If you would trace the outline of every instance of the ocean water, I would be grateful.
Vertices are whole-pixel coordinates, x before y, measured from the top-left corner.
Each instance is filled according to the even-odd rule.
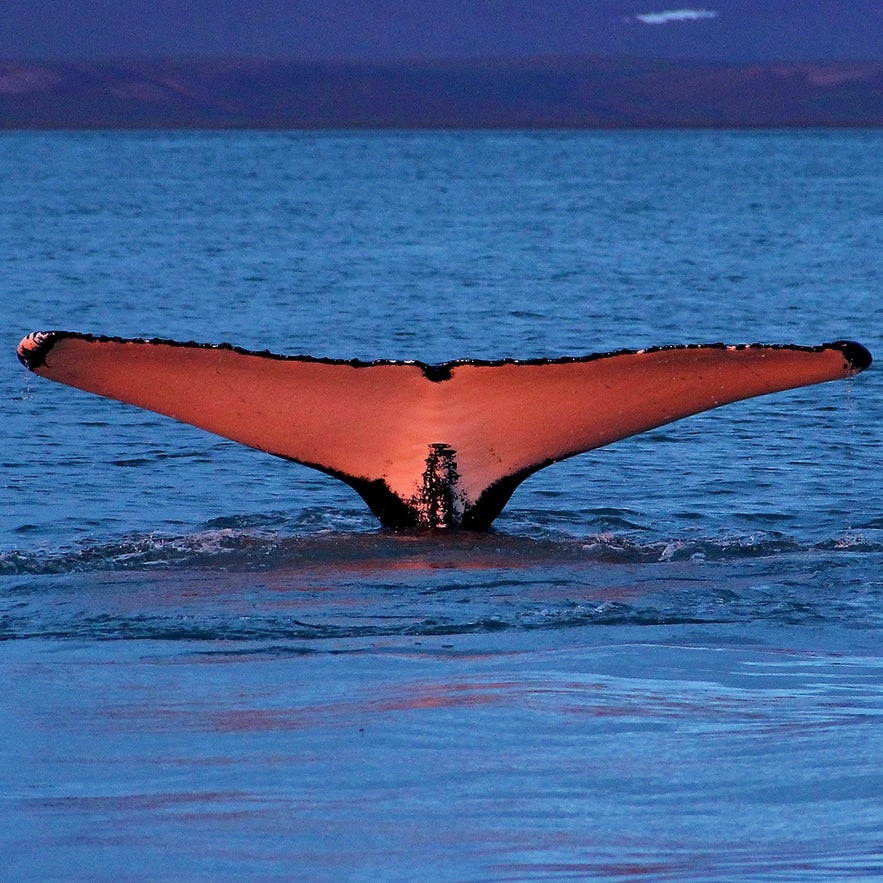
[[[883,132],[800,132],[470,133],[19,133],[0,136],[0,322],[3,413],[0,455],[0,860],[5,880],[364,880],[875,880],[883,877],[883,385],[876,365],[860,377],[729,406],[552,466],[523,484],[488,534],[397,535],[383,530],[343,483],[176,423],[35,378],[15,361],[14,344],[29,330],[55,328],[127,336],[156,336],[333,357],[445,359],[555,356],[670,343],[859,341],[882,355]]]

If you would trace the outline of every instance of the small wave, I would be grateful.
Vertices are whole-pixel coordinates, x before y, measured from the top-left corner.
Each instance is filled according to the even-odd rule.
[[[768,533],[716,538],[639,540],[614,534],[536,539],[493,533],[440,532],[419,534],[320,532],[297,536],[257,526],[217,527],[182,536],[145,535],[57,550],[0,553],[0,587],[0,641],[36,638],[55,640],[220,642],[211,652],[272,652],[287,653],[360,651],[367,646],[411,646],[454,647],[453,636],[501,634],[504,646],[531,645],[544,632],[570,628],[714,625],[716,630],[760,622],[765,627],[831,623],[857,630],[880,628],[879,535],[845,535],[809,545]]]
[[[610,532],[582,538],[567,537],[537,539],[496,533],[476,534],[464,532],[398,533],[379,531],[349,533],[326,529],[307,535],[289,535],[278,530],[283,516],[244,516],[213,520],[205,530],[181,536],[138,535],[101,543],[89,543],[53,550],[0,552],[0,576],[39,575],[108,571],[144,571],[153,569],[262,571],[295,567],[361,566],[370,568],[411,570],[519,568],[574,563],[632,564],[731,561],[821,551],[833,553],[878,553],[883,551],[883,531],[875,530],[839,536],[806,545],[775,531],[714,538],[640,540]]]
[[[151,535],[98,544],[89,544],[55,551],[33,552],[12,551],[0,553],[0,574],[58,574],[90,571],[144,569],[160,566],[173,567],[221,566],[228,555],[241,555],[252,544],[262,545],[261,539],[227,529],[180,537],[163,537]]]

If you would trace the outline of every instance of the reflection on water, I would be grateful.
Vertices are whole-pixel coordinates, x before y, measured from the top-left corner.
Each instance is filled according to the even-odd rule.
[[[285,650],[250,655],[234,642],[111,643],[99,651],[74,642],[56,649],[52,666],[36,642],[24,642],[7,658],[6,673],[31,685],[30,706],[9,705],[17,737],[4,745],[4,801],[20,824],[3,835],[13,874],[29,866],[23,843],[44,851],[47,875],[64,877],[70,866],[102,880],[109,862],[150,862],[151,877],[223,874],[232,867],[270,879],[346,877],[369,868],[412,868],[414,855],[431,867],[433,879],[579,879],[590,873],[611,879],[830,879],[841,873],[875,875],[883,866],[878,840],[880,775],[877,728],[883,701],[879,658],[811,653],[799,648],[766,649],[731,632],[729,647],[717,630],[694,631],[691,642],[679,627],[632,630],[580,632],[568,641],[553,633],[524,633],[499,645],[492,636],[368,642],[332,655]]]

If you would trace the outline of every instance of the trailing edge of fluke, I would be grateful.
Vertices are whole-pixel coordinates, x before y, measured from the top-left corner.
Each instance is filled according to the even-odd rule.
[[[252,447],[321,470],[353,486],[384,525],[395,529],[455,527],[486,530],[523,479],[549,464],[705,410],[747,398],[856,375],[871,365],[871,355],[862,345],[844,340],[818,346],[694,344],[549,359],[483,361],[458,360],[436,365],[415,362],[340,360],[249,351],[232,345],[119,338],[60,331],[30,333],[18,345],[18,357],[32,372],[49,379],[163,414]]]

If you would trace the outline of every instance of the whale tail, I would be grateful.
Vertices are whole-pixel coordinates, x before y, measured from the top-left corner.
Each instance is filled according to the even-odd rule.
[[[871,354],[857,342],[841,341],[813,347],[786,345],[687,345],[552,359],[484,361],[458,360],[432,366],[421,362],[347,361],[249,351],[234,346],[106,337],[61,331],[30,333],[18,346],[19,359],[36,374],[87,391],[158,412],[260,450],[319,469],[352,485],[385,526],[487,528],[525,477],[552,463],[729,402],[854,375],[871,365]]]

